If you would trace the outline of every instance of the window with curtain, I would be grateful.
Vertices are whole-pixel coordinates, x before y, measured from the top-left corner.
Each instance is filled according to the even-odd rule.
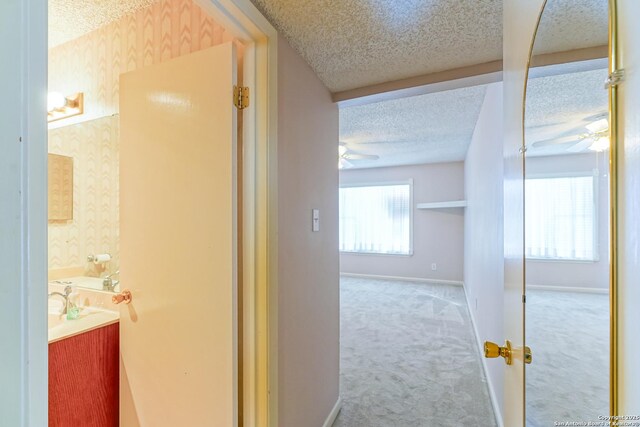
[[[405,184],[359,186],[341,187],[339,195],[339,219],[340,251],[346,252],[408,255],[412,253],[411,240],[411,183]]]
[[[594,176],[574,176],[568,177],[533,178],[525,179],[525,252],[527,258],[558,260],[595,261],[597,257],[596,228],[596,216],[594,182]]]

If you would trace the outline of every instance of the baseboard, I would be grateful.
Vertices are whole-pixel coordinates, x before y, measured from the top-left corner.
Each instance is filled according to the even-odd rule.
[[[608,294],[610,290],[600,288],[572,287],[554,286],[527,284],[525,288],[532,290],[542,290],[546,291],[567,292],[585,293],[602,294]]]
[[[464,289],[465,298],[474,333],[480,354],[480,358],[482,367],[488,387],[491,403],[498,427],[504,427],[502,416],[493,384],[490,378],[486,362],[486,358],[482,357],[483,355],[484,347],[482,339],[480,338],[476,323],[465,286]]]
[[[463,286],[463,281],[457,281],[434,279],[420,278],[397,276],[375,275],[369,274],[349,273],[345,273],[341,272],[340,274],[341,276],[357,278],[363,278],[383,280],[387,280],[406,281],[448,285],[459,286]]]
[[[332,426],[340,411],[342,406],[342,400],[339,396],[334,406],[324,422],[322,427],[332,427]]]

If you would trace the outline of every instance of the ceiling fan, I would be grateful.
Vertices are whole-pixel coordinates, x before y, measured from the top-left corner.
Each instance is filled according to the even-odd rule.
[[[340,169],[345,169],[350,168],[354,166],[349,160],[379,160],[379,155],[366,154],[358,153],[347,148],[346,143],[344,142],[339,142],[339,160],[338,164]]]
[[[544,140],[534,142],[531,146],[534,148],[540,148],[558,145],[568,145],[565,151],[576,153],[581,152],[587,149],[594,151],[603,151],[609,148],[609,124],[607,118],[602,118],[591,123],[585,126],[587,131],[579,134],[559,138],[555,138]]]

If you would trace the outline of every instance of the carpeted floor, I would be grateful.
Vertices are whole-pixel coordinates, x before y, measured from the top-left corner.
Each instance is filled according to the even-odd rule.
[[[527,427],[542,427],[553,426],[555,421],[598,421],[598,415],[607,416],[609,411],[609,317],[608,294],[575,293],[529,290],[527,294],[527,343],[532,349],[533,363],[526,368],[526,409]]]
[[[341,392],[344,405],[333,427],[477,426],[488,427],[496,425],[462,288],[453,286],[342,277],[341,284]],[[527,427],[551,426],[556,421],[596,421],[598,416],[608,414],[608,324],[608,296],[603,294],[572,293],[531,290],[527,294],[527,342],[533,353],[533,363],[527,367]]]
[[[341,392],[343,407],[333,427],[416,427],[461,426],[490,427],[496,425],[462,287],[417,283],[362,279],[343,277],[341,283]]]

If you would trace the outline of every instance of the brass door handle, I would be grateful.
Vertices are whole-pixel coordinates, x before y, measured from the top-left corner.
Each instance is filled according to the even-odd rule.
[[[510,341],[506,339],[505,343],[505,347],[501,347],[494,343],[493,342],[485,341],[484,346],[484,354],[485,358],[496,358],[500,356],[504,358],[507,365],[512,365],[512,349]]]
[[[504,358],[507,365],[511,365],[513,355],[511,343],[508,339],[505,342],[505,346],[501,347],[494,343],[493,342],[485,341],[484,346],[484,354],[485,358],[496,358],[500,356]],[[524,362],[527,364],[531,364],[532,360],[532,353],[530,347],[526,346],[524,348]]]
[[[127,304],[131,303],[132,297],[131,292],[128,290],[123,290],[122,292],[112,297],[112,302],[115,304],[119,304],[123,302]]]
[[[527,364],[531,364],[532,360],[532,353],[530,347],[526,346],[524,348],[524,362]]]

